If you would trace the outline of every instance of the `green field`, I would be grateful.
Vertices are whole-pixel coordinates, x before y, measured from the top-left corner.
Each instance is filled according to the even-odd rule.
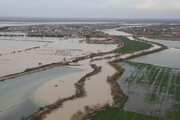
[[[162,116],[164,118],[171,118],[176,120],[180,120],[180,69],[164,67],[157,66],[148,64],[144,64],[126,61],[126,62],[121,63],[124,69],[125,69],[125,73],[123,74],[128,74],[126,77],[125,75],[123,79],[120,78],[121,81],[124,81],[123,83],[121,82],[121,86],[123,85],[122,84],[127,85],[126,91],[128,91],[128,97],[129,95],[131,99],[137,99],[137,97],[142,98],[137,100],[141,101],[142,107],[141,105],[137,105],[136,113],[137,112],[148,110],[149,114],[154,115]],[[128,101],[127,103],[127,108],[130,109],[130,107],[128,108]]]
[[[106,117],[110,120],[143,120],[147,120],[152,118],[151,116],[162,118],[165,120],[180,120],[180,69],[174,68],[164,67],[147,64],[138,63],[127,61],[119,63],[121,64],[121,65],[125,70],[122,75],[117,81],[121,88],[128,97],[128,99],[126,103],[123,108],[124,111],[129,111],[125,113],[116,109],[110,109],[103,112],[101,112],[96,116],[95,116],[93,120],[108,120]],[[125,119],[123,118],[126,113]],[[136,113],[142,113],[140,114],[134,114]],[[138,118],[136,118],[132,116],[136,116]],[[158,118],[154,118],[152,119],[156,119]],[[150,116],[145,116],[148,115]],[[143,118],[146,117],[148,118]]]
[[[142,86],[147,89],[148,89],[148,95],[146,100],[147,100],[150,102],[163,102],[160,100],[166,100],[169,98],[174,98],[175,100],[180,102],[180,69],[174,68],[163,67],[147,64],[138,63],[132,62],[125,62],[125,63],[130,65],[136,69],[130,74],[131,75],[124,80],[129,83],[127,84],[130,86],[132,86],[134,84]],[[158,97],[161,96],[161,99]]]
[[[155,117],[150,116],[136,113],[132,112],[123,111],[116,108],[110,108],[104,111],[99,112],[92,120],[162,120],[162,119]]]
[[[151,46],[151,45],[141,42],[130,40],[128,38],[121,36],[117,37],[122,41],[123,41],[124,45],[121,49],[116,50],[115,52],[120,53],[128,53],[141,50],[150,48]]]

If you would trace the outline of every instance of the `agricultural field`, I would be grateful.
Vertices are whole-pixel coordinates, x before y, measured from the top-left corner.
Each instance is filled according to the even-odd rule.
[[[93,120],[106,120],[105,118],[109,116],[115,116],[113,120],[120,120],[120,117],[122,120],[142,120],[161,119],[165,120],[167,119],[180,120],[180,69],[157,66],[148,64],[137,63],[128,61],[124,61],[126,62],[121,62],[119,63],[124,69],[125,70],[122,75],[117,81],[123,91],[128,97],[128,99],[123,108],[123,111],[118,110],[114,108],[115,109],[110,109],[103,112],[100,112],[99,114],[95,116]],[[126,117],[125,119],[121,118]],[[140,114],[135,114],[138,113]]]
[[[132,112],[129,112],[117,109],[118,108],[110,108],[106,110],[98,113],[92,120],[163,120],[163,119],[156,117],[154,117],[146,115],[136,113]],[[113,115],[113,119],[112,117]]]
[[[141,50],[147,49],[151,47],[151,46],[152,45],[148,44],[142,42],[134,41],[122,36],[118,36],[119,39],[124,42],[124,46],[120,49],[119,49],[114,52],[121,53],[128,53]]]

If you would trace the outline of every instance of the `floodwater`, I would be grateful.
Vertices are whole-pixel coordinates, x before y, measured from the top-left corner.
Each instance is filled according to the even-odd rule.
[[[22,36],[26,36],[26,33],[18,32],[0,32],[0,35],[9,35]]]
[[[35,99],[33,95],[37,88],[39,88],[39,86],[48,81],[59,77],[64,75],[71,74],[73,73],[83,71],[80,69],[69,68],[61,67],[57,67],[59,68],[55,68],[40,72],[39,72],[24,76],[9,80],[2,82],[0,82],[0,97],[1,95],[0,104],[0,120],[19,120],[22,116],[26,116],[31,114],[35,112],[40,106],[44,106],[43,102],[39,101],[34,101],[34,99]]]
[[[178,113],[180,110],[178,106],[179,106],[179,84],[179,80],[178,80],[180,72],[180,69],[168,68],[163,67],[155,66],[140,64],[135,64],[137,63],[130,64],[126,62],[120,62],[121,65],[125,70],[122,75],[117,81],[123,91],[127,96],[128,94],[128,100],[125,105],[123,109],[127,111],[129,111],[150,115],[164,117],[169,117],[176,118],[178,117]]]
[[[99,61],[96,61],[95,64],[99,66],[102,66],[102,71],[99,73],[89,78],[88,79],[85,83],[85,88],[87,95],[84,97],[79,98],[74,100],[65,102],[63,105],[63,107],[59,108],[47,116],[46,120],[55,120],[59,119],[64,120],[70,120],[70,119],[74,113],[75,113],[79,110],[83,111],[85,106],[89,105],[89,106],[93,105],[102,104],[109,102],[110,103],[112,102],[112,98],[111,93],[110,86],[107,82],[107,76],[110,76],[114,74],[115,72],[114,68],[112,68],[107,62],[109,61],[103,60]]]
[[[89,65],[89,59],[87,62],[83,63],[83,60],[78,64],[85,64],[86,68],[81,67],[65,68],[55,68],[48,70],[39,72],[9,80],[0,83],[0,97],[1,95],[0,104],[0,120],[19,120],[23,116],[27,116],[31,114],[37,110],[41,106],[55,102],[58,98],[67,97],[75,93],[74,83],[78,81],[81,77],[92,70]],[[3,37],[2,43],[11,46],[3,49],[9,54],[1,55],[0,58],[0,76],[14,73],[24,71],[25,69],[35,67],[39,65],[40,62],[42,65],[62,61],[65,57],[68,61],[75,57],[88,55],[92,53],[105,52],[111,51],[117,47],[117,45],[89,44],[77,42],[81,39],[77,38],[64,39],[54,38],[55,39],[47,38],[15,37],[15,39],[8,37]],[[94,88],[92,93],[89,95],[91,99],[90,98],[81,100],[85,102],[81,105],[82,111],[88,99],[89,99],[89,104],[94,105],[105,102],[112,101],[112,98],[110,92],[110,87],[106,80],[105,74],[109,75],[113,71],[109,72],[105,71],[102,75],[95,76],[98,78],[91,77],[94,79],[94,83],[88,87],[89,84],[86,85],[87,92],[88,91],[92,90],[92,86],[96,84],[97,80],[99,81],[97,85],[101,85],[103,89],[96,94],[94,94]],[[28,43],[32,43],[29,47],[39,44],[42,45],[37,49],[32,49],[27,51],[23,51],[27,47],[20,47]],[[70,115],[77,111],[79,106],[78,105]],[[11,53],[13,51],[18,51],[20,50],[23,52]],[[76,105],[81,102],[76,99]],[[104,97],[100,97],[99,93],[104,95]],[[19,47],[12,47],[20,44]],[[99,65],[106,64],[104,62]],[[93,99],[98,95],[97,99]],[[48,92],[50,95],[46,96]],[[110,68],[106,68],[107,71]],[[105,89],[106,93],[104,94],[104,91]],[[70,75],[65,76],[69,73]],[[12,45],[7,43],[12,43]]]
[[[121,36],[131,36],[131,34],[121,31],[116,30],[120,28],[116,28],[114,29],[107,29],[103,30],[103,32],[110,35]]]
[[[0,54],[5,55],[3,54],[8,54],[12,52],[15,52],[23,50],[30,48],[36,47],[40,46],[40,47],[44,45],[46,45],[46,43],[39,42],[35,42],[21,41],[4,40],[1,38],[0,39]]]
[[[37,25],[48,25],[51,24],[49,25],[58,24],[104,24],[119,23],[124,23],[122,22],[0,22],[0,27],[11,26],[22,26]]]
[[[53,38],[55,39],[49,38],[36,38],[26,37],[28,38],[20,37],[15,37],[15,40],[20,40],[18,41],[17,41],[4,40],[3,43],[5,42],[10,43],[8,42],[13,42],[13,46],[15,46],[21,44],[21,46],[26,46],[23,44],[25,44],[32,43],[33,45],[42,44],[44,45],[37,49],[33,49],[26,51],[10,54],[0,56],[0,76],[2,76],[15,73],[24,71],[25,69],[39,66],[40,62],[42,66],[43,65],[62,61],[65,57],[68,61],[68,59],[73,59],[71,58],[78,57],[88,55],[92,53],[105,52],[111,51],[117,47],[117,45],[89,44],[77,42],[75,42],[81,39],[77,38],[70,38],[65,40],[61,40],[58,38]],[[12,50],[11,47],[9,48],[5,48],[5,50],[9,52]],[[16,48],[16,50],[22,49],[18,47],[14,47],[13,52]],[[43,42],[37,42],[39,41],[45,41]],[[3,44],[0,44],[0,46],[2,45],[3,47]]]
[[[118,83],[126,95],[128,95],[128,100],[124,107],[124,110],[150,115],[163,117],[167,117],[171,116],[171,118],[177,118],[179,109],[178,107],[179,105],[178,95],[179,85],[179,79],[180,70],[175,68],[180,68],[180,49],[175,49],[179,46],[179,42],[175,41],[166,41],[160,40],[154,41],[148,40],[146,41],[156,42],[164,45],[170,47],[170,48],[159,52],[139,57],[129,60],[130,61],[135,62],[135,64],[142,63],[156,65],[158,66],[153,66],[150,70],[147,66],[145,66],[140,70],[134,66],[125,62],[120,63],[125,70],[121,77],[121,78],[118,79]],[[152,74],[157,74],[154,76],[150,74]],[[150,81],[155,81],[151,83],[153,84],[148,84],[152,82]],[[168,68],[165,67],[170,67]]]
[[[159,43],[168,47],[173,48],[180,48],[180,41],[174,41],[168,40],[164,40],[152,39],[144,37],[140,37],[138,38],[146,41],[147,41]]]
[[[131,61],[140,63],[144,63],[156,65],[161,66],[176,68],[180,68],[180,49],[179,49],[172,48],[168,49],[155,53],[147,55],[144,55],[144,56],[129,60]]]
[[[39,103],[40,101],[42,103],[51,104],[58,100],[59,98],[63,98],[68,97],[75,94],[75,86],[74,84],[78,82],[82,77],[83,76],[84,76],[88,73],[92,71],[92,69],[90,65],[89,64],[89,60],[82,60],[80,66],[73,66],[73,68],[80,69],[84,70],[79,72],[74,73],[59,77],[56,79],[51,80],[43,84],[35,91],[33,95],[35,99],[33,99]],[[53,87],[56,85],[58,87]]]
[[[94,40],[105,41],[109,39],[105,38],[90,38],[90,40]]]

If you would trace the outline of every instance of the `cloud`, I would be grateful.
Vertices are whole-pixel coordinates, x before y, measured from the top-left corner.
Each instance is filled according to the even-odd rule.
[[[144,9],[148,9],[156,7],[157,9],[157,4],[151,0],[148,0],[144,1],[144,2],[137,5],[136,6],[137,8]]]
[[[143,2],[139,4],[135,5],[135,7],[139,9],[154,10],[180,10],[180,1],[178,0],[143,0]]]
[[[105,8],[109,9],[108,8],[112,9],[117,8],[119,9],[124,8],[132,8],[135,4],[140,3],[138,1],[134,0],[96,0],[96,2],[93,2],[93,0],[91,0],[91,3],[87,5],[91,5],[91,7],[98,8],[107,9]]]
[[[53,17],[90,17],[123,18],[140,18],[138,17],[145,18],[180,18],[180,0],[0,0],[0,11],[4,11],[0,12],[0,16],[22,16]]]

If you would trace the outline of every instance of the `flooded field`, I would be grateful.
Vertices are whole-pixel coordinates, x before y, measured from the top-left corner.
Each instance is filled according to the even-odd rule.
[[[6,55],[8,54],[17,52],[22,50],[22,51],[30,48],[37,47],[41,47],[47,44],[47,43],[34,42],[22,41],[18,41],[6,40],[2,40],[0,37],[0,54],[2,55]]]
[[[155,66],[153,65],[145,64],[130,62],[122,62],[120,63],[125,70],[121,77],[117,81],[121,88],[125,93],[127,96],[128,94],[128,100],[124,107],[124,110],[143,114],[162,117],[163,118],[169,118],[176,119],[176,120],[180,118],[179,114],[180,110],[180,98],[179,94],[180,90],[180,69],[164,67]]]
[[[0,97],[1,95],[0,104],[0,119],[3,120],[19,120],[21,117],[29,115],[36,111],[40,106],[44,106],[46,103],[38,101],[36,101],[33,95],[37,88],[38,90],[39,86],[48,81],[59,78],[60,77],[65,75],[70,74],[77,72],[81,72],[83,70],[79,69],[69,68],[61,67],[57,67],[59,68],[55,68],[40,72],[35,73],[17,78],[11,80],[3,81],[5,82],[0,82]]]
[[[108,41],[109,38],[117,36],[124,44],[115,39],[119,45],[115,44],[90,44],[86,43],[86,38],[69,38],[69,36],[65,36],[64,38],[52,37],[4,37],[0,36],[0,77],[6,75],[21,72],[30,68],[41,66],[48,64],[64,61],[65,62],[75,60],[77,57],[88,56],[93,53],[112,52],[112,53],[81,60],[69,67],[58,67],[8,80],[0,82],[0,120],[19,120],[21,117],[30,115],[37,111],[39,107],[52,104],[61,99],[65,100],[62,106],[56,109],[52,108],[49,108],[53,110],[50,114],[45,114],[45,120],[70,120],[73,115],[80,110],[83,111],[85,106],[90,106],[100,104],[109,103],[111,104],[116,96],[111,93],[111,86],[107,81],[108,76],[119,74],[108,62],[116,59],[120,59],[122,60],[127,58],[145,54],[164,49],[161,45],[150,42],[157,42],[169,47],[169,48],[160,52],[143,56],[127,61],[122,61],[119,63],[124,69],[122,76],[117,81],[120,87],[129,98],[122,109],[114,108],[107,109],[106,119],[109,120],[117,114],[117,118],[126,118],[136,120],[146,120],[147,117],[150,120],[166,118],[175,120],[180,119],[180,61],[180,55],[179,42],[175,41],[166,41],[150,39],[142,37],[138,38],[149,42],[147,42],[143,42],[134,38],[133,35],[120,31],[120,28],[102,30],[107,38],[99,35],[95,36],[90,36],[90,40]],[[86,95],[82,97],[77,94],[78,90],[75,85],[83,76],[85,76],[92,71],[91,64],[102,67],[100,72],[90,77],[87,77],[83,85]],[[112,113],[109,118],[108,112]],[[73,94],[76,97],[70,98]],[[132,26],[123,26],[127,28]],[[73,31],[72,26],[69,26]],[[108,37],[108,34],[113,36]],[[96,61],[95,59],[102,59]],[[113,53],[112,51],[116,49]]]
[[[117,108],[108,108],[107,110],[99,112],[96,116],[91,119],[94,120],[111,120],[113,115],[113,118],[115,118],[115,120],[163,120],[163,119],[156,117],[151,116],[137,113],[134,112],[124,111]]]
[[[2,99],[0,99],[0,119],[5,120],[9,119],[18,120],[23,116],[27,116],[33,113],[40,107],[45,105],[54,103],[57,99],[67,97],[75,93],[75,89],[74,84],[84,75],[91,71],[89,64],[89,59],[84,63],[83,61],[79,64],[85,64],[82,66],[75,66],[72,68],[55,68],[40,72],[35,73],[10,80],[5,81],[0,83],[0,96],[2,96]],[[65,59],[67,60],[71,60],[76,57],[84,56],[88,55],[92,53],[105,52],[111,51],[117,47],[117,45],[108,45],[100,44],[102,45],[94,44],[88,44],[84,42],[80,42],[82,38],[70,38],[66,39],[52,38],[48,38],[14,37],[1,37],[0,43],[2,41],[1,47],[0,66],[2,68],[0,71],[0,76],[2,76],[19,72],[24,71],[25,69],[61,61]],[[103,103],[111,99],[110,91],[110,87],[106,81],[106,76],[102,77],[100,74],[98,78],[102,81],[98,84],[101,84],[108,88],[107,91],[107,96],[101,97],[93,101],[94,96],[94,92],[90,94],[88,98],[81,100],[85,103],[79,108],[83,109],[86,104],[87,100],[89,100],[89,105],[94,104]],[[87,91],[92,91],[92,86],[89,84],[87,84]],[[78,110],[78,105],[73,111],[72,109],[71,115]],[[99,95],[103,93],[103,91],[99,91]],[[39,46],[38,48],[34,49],[35,46]],[[79,100],[74,103],[78,102],[79,104]],[[2,46],[5,45],[6,47]],[[103,73],[106,74],[107,72]]]
[[[170,48],[172,49],[168,49],[161,51],[160,52],[148,55],[147,55],[140,57],[130,60],[131,61],[140,63],[144,63],[156,65],[161,66],[176,68],[180,68],[180,49],[178,49]]]
[[[109,39],[105,38],[90,38],[90,40],[94,40],[105,41]]]
[[[0,57],[0,76],[2,76],[19,72],[21,72],[28,68],[36,67],[40,65],[51,64],[49,63],[59,62],[66,58],[66,60],[71,59],[75,57],[78,57],[88,55],[92,53],[105,52],[111,51],[117,47],[117,45],[103,45],[82,43],[78,42],[78,41],[82,39],[78,38],[74,38],[64,39],[60,40],[59,38],[34,38],[28,37],[24,39],[24,37],[17,37],[13,38],[15,39],[11,38],[13,40],[2,40],[3,44],[0,44],[0,46],[6,45],[9,47],[4,48],[3,46],[2,48],[3,50],[9,52],[18,51],[21,49],[22,51],[20,52],[10,54],[2,55]],[[40,47],[36,49],[32,49],[25,51],[23,51],[25,49],[32,46],[32,47],[36,45],[36,47],[39,43]],[[18,46],[26,46],[26,44],[30,44],[24,48]],[[13,47],[13,46],[17,46],[18,47]],[[14,41],[17,40],[19,41]],[[13,44],[8,44],[11,43]]]

